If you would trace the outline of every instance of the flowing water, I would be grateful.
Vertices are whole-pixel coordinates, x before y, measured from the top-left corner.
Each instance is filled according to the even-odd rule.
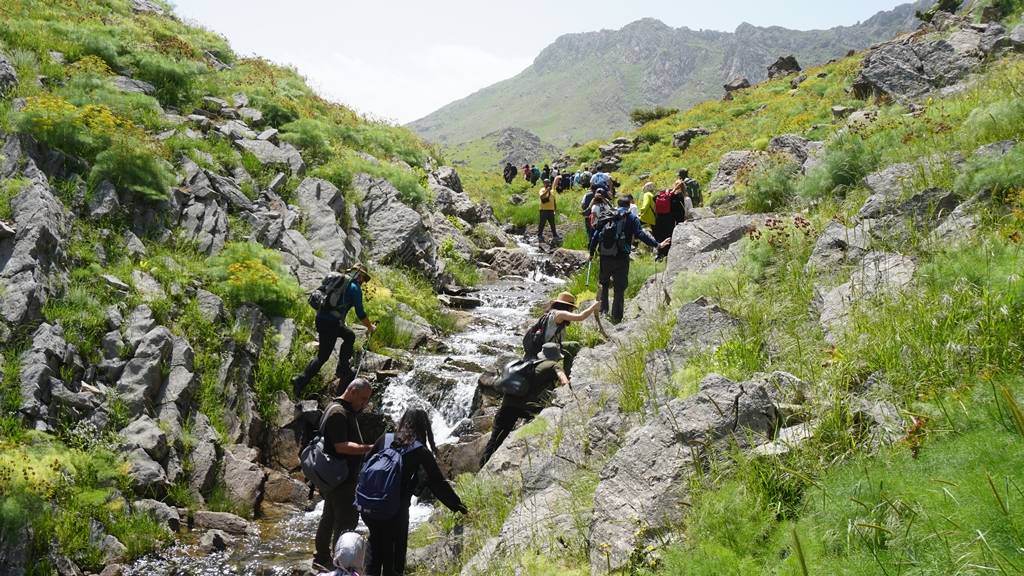
[[[479,375],[482,370],[491,367],[499,357],[517,349],[521,324],[527,321],[531,309],[563,280],[540,274],[543,256],[529,245],[521,244],[534,258],[537,270],[527,278],[508,277],[482,287],[474,295],[484,304],[470,312],[471,319],[463,330],[446,338],[447,353],[416,353],[413,370],[387,381],[381,409],[396,422],[407,407],[418,406],[431,412],[435,440],[439,444],[457,441],[457,428],[469,415]],[[128,576],[187,576],[242,575],[273,576],[304,573],[313,552],[313,540],[320,514],[322,502],[311,512],[271,511],[257,521],[259,535],[241,539],[224,553],[203,554],[194,542],[180,542],[152,556],[139,560],[125,571]],[[414,525],[427,520],[434,509],[429,505],[414,503],[410,517]]]

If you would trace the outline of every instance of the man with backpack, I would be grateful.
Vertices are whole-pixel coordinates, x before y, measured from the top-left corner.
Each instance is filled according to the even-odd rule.
[[[544,226],[549,223],[552,235],[552,242],[556,243],[561,239],[556,230],[556,214],[557,206],[554,191],[550,180],[545,180],[538,194],[540,204],[539,213],[538,236],[538,245],[543,244],[544,238]]]
[[[599,276],[601,309],[602,313],[609,311],[609,290],[614,287],[614,301],[611,307],[611,319],[615,324],[622,320],[624,310],[625,292],[627,288],[633,237],[635,237],[653,248],[665,249],[671,244],[671,236],[659,243],[643,229],[640,219],[630,212],[630,199],[620,197],[617,209],[605,212],[597,223],[590,241],[589,250],[592,259],[595,252],[600,253],[600,272]]]
[[[503,178],[507,185],[511,184],[515,177],[517,173],[517,169],[511,162],[507,162],[504,169],[503,174]]]
[[[316,533],[314,563],[323,567],[330,566],[332,561],[331,546],[341,534],[355,530],[358,523],[358,515],[354,502],[357,480],[363,456],[371,450],[372,446],[364,442],[356,416],[368,405],[373,389],[367,380],[358,377],[346,386],[343,394],[328,406],[321,419],[320,434],[324,451],[334,458],[342,458],[347,464],[348,475],[335,486],[319,487],[324,501],[323,510]]]
[[[349,310],[354,309],[357,317],[368,331],[368,335],[372,335],[376,327],[369,319],[364,309],[362,288],[371,278],[365,267],[357,265],[344,274],[332,273],[325,277],[320,287],[311,294],[309,301],[311,306],[317,309],[315,324],[318,334],[319,346],[317,356],[311,360],[304,371],[291,380],[295,399],[300,399],[305,388],[331,356],[338,339],[342,339],[336,371],[338,381],[338,389],[344,389],[356,376],[351,367],[351,361],[354,350],[355,334],[345,323]]]
[[[536,185],[537,181],[541,181],[541,171],[535,164],[531,168],[531,185]]]
[[[702,195],[699,183],[695,180],[689,177],[687,168],[678,170],[678,178],[673,188],[682,191],[684,196],[690,199],[692,206],[702,206]]]
[[[551,342],[543,345],[541,352],[534,357],[511,364],[499,385],[500,390],[502,382],[514,379],[520,384],[513,390],[505,393],[502,403],[495,416],[491,434],[480,461],[481,469],[513,430],[520,419],[530,421],[546,407],[553,399],[556,383],[571,386],[570,381],[562,369],[563,356],[557,343]]]
[[[673,189],[660,191],[654,198],[655,223],[652,230],[655,240],[662,242],[667,239],[671,239],[675,226],[685,220],[685,200],[681,185],[677,182]],[[668,253],[668,247],[659,248],[658,257],[662,258]]]

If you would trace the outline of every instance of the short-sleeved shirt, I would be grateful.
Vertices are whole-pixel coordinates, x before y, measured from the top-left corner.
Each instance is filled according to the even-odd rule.
[[[327,408],[330,412],[324,427],[324,434],[325,450],[337,454],[334,450],[335,444],[342,442],[352,442],[360,444],[365,443],[358,425],[356,413],[347,401],[338,399],[337,403],[341,405],[340,409],[332,405]],[[362,459],[362,455],[350,455],[345,457],[348,462],[351,479],[354,472],[357,476]]]

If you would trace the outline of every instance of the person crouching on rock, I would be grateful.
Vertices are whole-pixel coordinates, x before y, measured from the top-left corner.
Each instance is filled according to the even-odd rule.
[[[543,345],[542,350],[533,361],[523,364],[521,376],[525,379],[527,386],[524,395],[506,394],[495,416],[492,432],[480,461],[481,469],[513,430],[520,419],[529,422],[547,406],[551,403],[554,397],[554,389],[557,384],[571,386],[570,380],[562,368],[563,356],[557,343],[551,342]]]
[[[545,312],[526,333],[523,339],[524,359],[533,359],[541,352],[544,344],[551,343],[557,344],[564,357],[563,369],[566,374],[571,374],[572,362],[581,345],[577,342],[563,342],[565,330],[572,322],[582,322],[598,311],[600,304],[596,301],[583,311],[577,312],[576,299],[572,293],[562,292],[549,303]]]
[[[292,380],[294,398],[300,399],[306,386],[331,356],[338,338],[342,339],[336,371],[338,380],[337,389],[342,391],[356,376],[351,367],[351,363],[356,335],[345,323],[349,310],[355,309],[356,315],[368,331],[368,337],[376,330],[376,326],[371,323],[364,309],[362,288],[372,279],[364,266],[357,265],[341,276],[334,275],[328,276],[319,290],[325,293],[324,303],[319,308],[315,321],[319,343],[317,356],[311,360],[303,372]]]
[[[452,511],[467,514],[468,510],[459,497],[442,475],[434,455],[436,451],[429,415],[424,409],[414,408],[407,410],[400,419],[396,432],[384,434],[375,443],[367,456],[366,463],[360,473],[355,502],[369,531],[369,556],[366,569],[367,576],[402,576],[405,572],[409,527],[409,509],[414,490],[418,484],[418,476],[421,468],[425,471],[430,491]]]

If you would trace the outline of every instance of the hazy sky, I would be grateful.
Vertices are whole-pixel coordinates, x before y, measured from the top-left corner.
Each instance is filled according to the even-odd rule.
[[[347,0],[173,0],[179,15],[226,36],[238,54],[262,56],[275,62],[295,66],[322,95],[373,116],[403,123],[415,120],[452,101],[524,70],[541,50],[562,34],[618,28],[643,17],[655,17],[671,26],[731,31],[744,21],[761,26],[778,25],[801,30],[852,24],[899,4],[899,0],[623,0],[520,0],[500,3],[484,0],[379,0],[354,2]]]

